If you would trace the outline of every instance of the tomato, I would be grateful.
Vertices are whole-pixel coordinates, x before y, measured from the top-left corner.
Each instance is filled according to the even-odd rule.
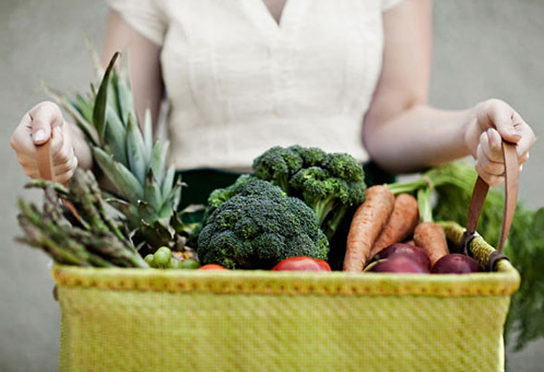
[[[303,256],[298,257],[291,257],[283,260],[276,265],[272,270],[273,271],[331,271],[329,264],[325,261],[321,259],[316,259],[309,257]]]
[[[229,270],[224,267],[220,265],[214,264],[208,264],[203,266],[202,266],[197,270]]]

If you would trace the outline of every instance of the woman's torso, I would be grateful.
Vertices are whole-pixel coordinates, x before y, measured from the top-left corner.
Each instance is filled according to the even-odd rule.
[[[163,77],[171,107],[168,122],[168,130],[171,143],[170,162],[179,169],[210,167],[230,169],[247,168],[254,157],[273,145],[287,146],[295,143],[305,146],[318,146],[327,151],[347,152],[364,161],[367,157],[362,145],[362,120],[369,105],[380,73],[383,44],[382,15],[383,2],[368,0],[288,0],[277,23],[262,0],[242,0],[230,1],[212,0],[184,1],[172,0],[146,1],[157,22],[162,22],[154,34],[140,24],[145,21],[132,19],[130,12],[123,12],[121,0],[113,3],[129,23],[154,41],[162,44],[161,61]]]

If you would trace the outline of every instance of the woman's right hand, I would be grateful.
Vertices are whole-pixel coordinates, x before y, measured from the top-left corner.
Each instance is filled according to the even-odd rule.
[[[68,124],[64,122],[61,110],[55,103],[49,102],[41,102],[28,111],[23,117],[12,135],[10,142],[11,147],[16,151],[18,159],[26,175],[34,179],[40,177],[38,169],[36,146],[42,145],[51,139],[51,145],[50,149],[51,153],[53,169],[53,176],[55,181],[61,183],[66,183],[73,175],[78,165],[78,160],[74,152],[74,148],[72,144],[72,133]]]

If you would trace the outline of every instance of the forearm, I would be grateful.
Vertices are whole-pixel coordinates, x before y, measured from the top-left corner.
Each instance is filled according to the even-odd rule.
[[[365,146],[372,159],[387,171],[398,173],[410,172],[437,165],[469,155],[470,153],[465,140],[466,129],[469,121],[473,119],[473,110],[453,111],[440,110],[426,105],[415,105],[408,109],[401,111],[398,115],[376,122],[379,118],[367,118],[364,127],[364,140]]]

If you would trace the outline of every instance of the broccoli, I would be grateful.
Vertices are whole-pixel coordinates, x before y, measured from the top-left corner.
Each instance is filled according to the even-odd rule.
[[[276,185],[280,186],[285,192],[289,193],[289,181],[291,176],[303,167],[303,162],[301,156],[293,148],[283,148],[279,146],[275,146],[268,150],[253,161],[253,167],[256,177],[269,181]]]
[[[269,269],[285,258],[296,256],[306,256],[322,259],[327,259],[329,248],[328,240],[319,227],[315,212],[298,198],[289,197],[280,188],[262,180],[250,180],[238,193],[216,207],[206,220],[198,239],[198,256],[203,264],[215,263],[231,269]]]
[[[269,181],[281,187],[288,195],[300,198],[315,211],[321,228],[329,239],[332,239],[344,217],[350,208],[361,204],[364,200],[364,174],[361,164],[349,154],[339,153],[326,153],[318,148],[307,148],[296,145],[285,148],[276,146],[268,150],[256,159],[253,164],[256,177]]]
[[[209,196],[207,205],[208,208],[206,213],[211,214],[215,209],[235,195],[242,191],[248,183],[249,183],[256,178],[251,175],[245,174],[237,178],[235,183],[225,188],[217,189],[212,192]]]

